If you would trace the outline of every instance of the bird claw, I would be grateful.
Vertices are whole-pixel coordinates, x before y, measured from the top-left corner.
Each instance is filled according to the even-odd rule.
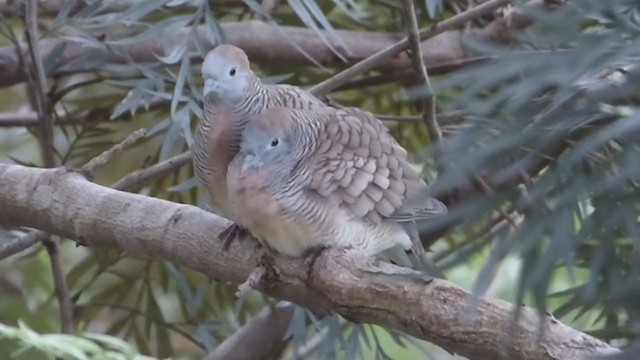
[[[223,246],[223,251],[227,251],[235,238],[244,236],[248,231],[235,223],[233,223],[223,230],[218,236],[218,240],[224,241]]]
[[[269,287],[276,283],[276,282],[280,280],[282,275],[280,270],[275,266],[273,257],[276,255],[272,250],[267,247],[263,248],[258,257],[256,266],[265,269],[265,271],[262,277],[262,283],[265,287]]]
[[[260,249],[266,248],[258,241],[256,241],[256,244],[254,248],[254,252],[255,250],[256,252],[262,250]]]
[[[311,277],[313,269],[313,267],[315,263],[324,250],[328,249],[327,248],[326,246],[317,246],[319,247],[314,247],[310,249],[306,252],[305,264],[307,265],[307,280]]]

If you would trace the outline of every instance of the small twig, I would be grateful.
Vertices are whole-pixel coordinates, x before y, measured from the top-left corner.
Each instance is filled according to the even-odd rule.
[[[478,241],[480,235],[488,232],[493,233],[499,229],[506,224],[506,223],[501,216],[496,216],[490,220],[482,227],[478,230],[466,235],[464,240],[458,242],[443,250],[439,252],[434,254],[433,261],[438,262],[448,257],[449,256],[459,252],[466,247]]]
[[[21,127],[38,126],[41,124],[38,117],[38,114],[32,112],[30,113],[21,114],[13,113],[4,113],[0,114],[0,127]]]
[[[40,242],[45,240],[48,236],[48,234],[41,231],[35,230],[23,235],[15,238],[1,244],[0,245],[0,260],[1,260],[18,253]]]
[[[189,151],[183,153],[149,167],[136,171],[125,176],[110,186],[114,189],[119,190],[130,190],[136,186],[138,186],[172,171],[174,171],[187,164],[191,161],[191,152]]]
[[[205,346],[198,339],[193,336],[188,332],[183,330],[178,326],[174,323],[167,322],[163,319],[150,315],[135,308],[122,305],[118,304],[104,303],[93,302],[95,303],[85,303],[78,306],[81,307],[107,307],[113,309],[124,311],[129,313],[143,318],[149,321],[165,327],[174,332],[182,336],[200,348],[200,349],[205,350]]]
[[[447,123],[462,118],[472,115],[470,112],[463,110],[455,110],[453,111],[440,113],[436,115],[442,122]],[[373,114],[382,121],[387,121],[410,122],[419,122],[422,120],[422,116],[407,116],[393,115]]]
[[[47,81],[42,57],[39,45],[38,26],[38,0],[28,0],[26,4],[26,23],[27,29],[25,33],[31,58],[31,64],[35,69],[36,77],[29,77],[32,81],[35,94],[36,109],[41,122],[40,129],[40,145],[44,167],[50,168],[55,166],[53,135],[53,108],[47,94]],[[63,269],[60,260],[58,242],[49,236],[45,236],[42,243],[47,250],[50,259],[55,291],[59,306],[61,327],[61,332],[69,334],[74,331],[73,305],[69,293]]]
[[[372,75],[351,80],[340,86],[334,89],[334,91],[340,91],[381,85],[397,81],[405,80],[414,78],[415,76],[414,70],[410,69],[405,69],[397,71]],[[459,59],[431,65],[426,68],[430,76],[446,74],[459,70],[466,67],[484,62],[493,58],[489,56],[479,56],[477,57],[472,57]]]
[[[59,256],[59,249],[58,242],[50,236],[47,236],[45,240],[41,241],[46,249],[50,259],[52,272],[54,280],[55,291],[59,304],[61,319],[61,332],[67,334],[73,333],[74,328],[73,305],[68,289],[64,273]]]
[[[483,192],[487,195],[495,195],[495,191],[489,186],[483,178],[476,174],[472,175],[478,183],[482,189]],[[514,222],[514,221],[509,215],[505,213],[505,211],[500,208],[497,209],[497,210],[501,218],[506,221],[515,229],[519,226]]]
[[[334,108],[339,109],[344,108],[346,107],[342,105],[336,101],[332,98],[328,96],[323,96],[322,99],[325,103],[327,105]]]
[[[364,72],[372,69],[381,63],[392,58],[409,47],[409,42],[406,37],[392,45],[372,55],[313,87],[309,91],[318,97],[323,96]],[[420,42],[448,30],[453,29],[475,19],[493,11],[496,9],[509,3],[509,0],[491,0],[441,22],[434,24],[427,28],[420,30],[419,35]]]
[[[422,102],[423,108],[422,120],[428,129],[432,147],[437,144],[442,140],[442,133],[437,123],[436,116],[435,96],[423,58],[416,15],[412,0],[403,0],[403,5],[405,16],[405,21],[407,29],[409,42],[411,50],[411,58],[416,71],[417,71],[424,86],[425,95]]]
[[[107,113],[112,114],[112,108],[108,107],[102,108],[94,108],[90,110],[72,113],[54,120],[55,125],[61,125],[80,124],[92,122],[98,120],[97,114]],[[0,113],[0,127],[26,127],[39,126],[41,123],[37,112],[25,113],[27,114],[5,113]],[[153,100],[149,103],[140,103],[134,111],[135,115],[145,112],[150,112],[158,110],[168,106],[171,102],[164,99]],[[110,120],[127,120],[134,117],[131,112],[126,112]]]
[[[37,126],[40,124],[37,113],[27,113],[23,114],[11,113],[0,113],[0,128],[11,127],[28,127]],[[55,125],[61,125],[82,124],[97,120],[95,116],[86,117],[91,113],[87,111],[75,114],[70,114],[66,117],[55,121]],[[399,115],[373,114],[379,119],[383,121],[418,122],[422,121],[422,116],[416,115],[403,116]],[[445,123],[453,119],[471,115],[471,114],[465,111],[460,110],[437,114],[437,117],[440,123]],[[129,118],[129,113],[125,114],[117,119]]]
[[[94,158],[84,165],[81,169],[82,172],[90,176],[94,174],[98,170],[102,168],[117,155],[131,146],[146,134],[147,130],[145,129],[139,129],[127,136],[124,140],[110,148]]]
[[[55,92],[51,96],[51,102],[56,103],[62,99],[66,95],[73,91],[80,89],[87,86],[104,82],[105,79],[99,76],[98,77],[92,78],[88,80],[80,81],[72,84]]]
[[[36,72],[34,88],[38,114],[41,121],[40,135],[41,135],[40,143],[43,160],[45,167],[51,167],[55,166],[53,154],[53,120],[52,116],[51,105],[48,99],[46,90],[47,82],[40,50],[39,46],[38,31],[38,7],[37,0],[28,0],[26,6],[26,20],[27,28],[26,35],[28,47],[31,57],[31,63]]]
[[[258,266],[252,271],[245,281],[238,286],[238,290],[235,294],[236,299],[241,299],[251,290],[258,287],[263,278],[267,271],[264,267]]]

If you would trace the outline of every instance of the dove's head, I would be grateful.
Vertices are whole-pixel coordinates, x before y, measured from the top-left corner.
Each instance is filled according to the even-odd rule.
[[[253,74],[250,68],[250,64],[247,56],[244,51],[237,47],[225,44],[221,44],[216,47],[207,54],[202,65],[202,74],[204,81],[203,98],[216,101],[232,103],[240,100],[250,85],[250,81]]]
[[[274,107],[265,110],[251,118],[244,129],[240,152],[245,156],[241,171],[269,169],[278,171],[281,175],[285,175],[294,168],[296,163],[300,160],[304,153],[301,149],[301,145],[298,127],[295,120],[295,116],[299,116],[298,111],[282,107]]]

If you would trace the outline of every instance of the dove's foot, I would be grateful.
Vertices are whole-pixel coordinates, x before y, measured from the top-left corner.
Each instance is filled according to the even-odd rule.
[[[223,246],[223,251],[227,251],[234,239],[247,235],[247,230],[235,223],[233,223],[225,229],[218,235],[218,240],[224,241]]]
[[[305,263],[307,266],[307,280],[311,277],[315,263],[319,257],[328,247],[324,246],[316,246],[307,250],[304,255],[305,257]]]

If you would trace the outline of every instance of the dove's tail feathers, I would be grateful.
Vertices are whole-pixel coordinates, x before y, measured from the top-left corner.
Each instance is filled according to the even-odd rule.
[[[445,215],[448,213],[448,209],[444,203],[434,198],[430,198],[422,199],[421,197],[419,201],[414,198],[406,200],[402,207],[388,217],[396,222],[404,222],[424,220],[432,219],[432,218]]]
[[[378,255],[382,259],[390,262],[398,266],[409,268],[422,272],[430,276],[446,279],[444,274],[426,254],[423,256],[419,256],[414,250],[404,250],[399,246],[395,246],[385,250]]]
[[[444,274],[435,264],[428,256],[424,251],[421,257],[416,251],[410,250],[405,250],[406,256],[412,264],[413,268],[417,270],[425,273],[430,276],[439,278],[446,279]]]
[[[413,269],[420,270],[414,266],[414,263],[408,255],[407,252],[397,245],[393,247],[385,250],[379,254],[379,257],[396,265]]]

